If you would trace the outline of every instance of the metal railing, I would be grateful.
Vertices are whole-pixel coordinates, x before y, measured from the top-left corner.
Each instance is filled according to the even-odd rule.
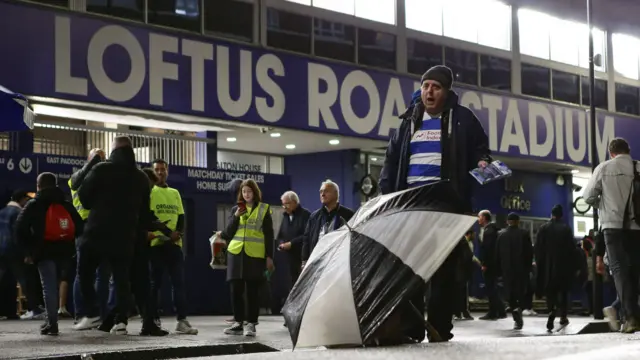
[[[161,158],[173,165],[207,168],[206,147],[208,143],[215,143],[215,139],[209,139],[178,135],[160,134],[144,131],[113,129],[81,125],[73,125],[44,122],[39,122],[34,129],[34,153],[85,157],[91,149],[98,148],[102,149],[109,154],[113,139],[118,136],[129,136],[133,143],[134,151],[138,162],[148,163],[156,159]]]

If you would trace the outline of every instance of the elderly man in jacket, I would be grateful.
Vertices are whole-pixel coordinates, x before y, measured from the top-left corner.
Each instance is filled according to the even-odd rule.
[[[479,166],[484,168],[491,160],[488,139],[479,121],[471,110],[458,104],[458,95],[452,90],[453,73],[448,67],[439,65],[431,68],[422,77],[420,90],[416,92],[409,108],[401,117],[402,121],[399,128],[394,134],[389,143],[379,181],[380,189],[384,194],[445,180],[449,181],[459,200],[452,196],[461,213],[471,213],[471,198],[472,178],[469,171]],[[453,309],[451,300],[455,295],[455,288],[448,283],[448,278],[455,269],[447,269],[444,265],[432,278],[432,293],[429,306],[429,321],[437,332],[430,331],[430,341],[447,341],[453,337],[451,333]],[[424,321],[416,321],[409,336],[416,341],[425,340]],[[424,309],[424,289],[418,289],[412,303],[418,309]]]

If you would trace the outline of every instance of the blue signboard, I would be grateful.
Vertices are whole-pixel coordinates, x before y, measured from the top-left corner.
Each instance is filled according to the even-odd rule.
[[[384,140],[398,124],[397,116],[404,111],[414,89],[418,88],[418,78],[398,75],[223,41],[77,13],[63,12],[0,0],[0,33],[13,33],[21,35],[0,37],[0,48],[11,56],[0,57],[0,83],[24,94],[201,116],[211,118]],[[457,88],[463,104],[469,106],[477,113],[489,136],[491,149],[498,154],[585,165],[590,162],[588,117],[584,109],[466,88]],[[636,136],[631,136],[640,123],[636,119],[599,112],[597,146],[600,161],[606,159],[606,143],[615,136],[626,136],[640,157],[640,141],[635,147]]]
[[[21,188],[27,190],[35,190],[36,185],[37,169],[37,161],[35,157],[31,155],[24,155],[5,152],[0,152],[0,183],[3,183],[5,187],[11,182],[15,184],[14,189]]]

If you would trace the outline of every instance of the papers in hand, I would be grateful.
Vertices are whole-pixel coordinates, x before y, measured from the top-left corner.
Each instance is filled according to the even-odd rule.
[[[485,168],[477,168],[469,172],[479,183],[483,185],[496,180],[502,179],[508,177],[512,175],[512,171],[502,162],[498,160],[495,160],[487,165]]]
[[[215,270],[222,270],[227,268],[226,241],[221,238],[220,233],[221,232],[217,232],[212,235],[209,240],[211,248],[212,259],[210,263],[210,267]]]

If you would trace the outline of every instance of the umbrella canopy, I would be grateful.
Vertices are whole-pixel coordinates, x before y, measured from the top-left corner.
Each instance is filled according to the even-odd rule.
[[[325,235],[318,243],[287,300],[283,312],[294,346],[301,347],[340,345],[360,345],[368,342],[399,305],[422,284],[430,279],[475,221],[474,217],[453,213],[457,208],[456,196],[446,181],[377,197],[363,205],[346,226]]]
[[[6,131],[6,132],[27,130],[33,128],[35,116],[34,112],[29,108],[27,99],[23,95],[15,93],[1,86],[0,87],[0,131]]]

